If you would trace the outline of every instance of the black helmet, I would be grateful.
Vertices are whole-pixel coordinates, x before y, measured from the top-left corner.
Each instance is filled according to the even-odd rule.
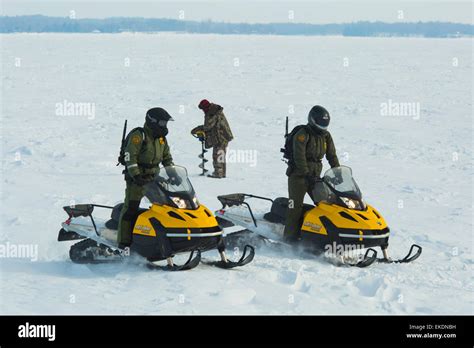
[[[167,135],[168,131],[167,125],[168,121],[173,121],[173,119],[165,109],[158,107],[147,110],[145,124],[152,132],[154,137],[163,137]]]
[[[312,108],[308,115],[308,123],[313,129],[320,130],[326,130],[330,122],[330,117],[329,113],[324,107],[317,105],[313,107]]]

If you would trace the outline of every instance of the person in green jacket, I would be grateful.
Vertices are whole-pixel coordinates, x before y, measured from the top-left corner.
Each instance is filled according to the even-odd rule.
[[[134,224],[136,220],[139,208],[140,202],[143,197],[145,192],[144,185],[152,181],[159,170],[160,162],[164,167],[173,165],[173,160],[166,137],[168,133],[167,122],[173,120],[166,110],[156,107],[147,111],[144,127],[133,129],[127,137],[128,141],[125,148],[125,161],[126,169],[124,170],[126,185],[124,204],[122,208],[119,223],[117,239],[118,245],[121,248],[129,247],[132,242],[132,233]]]
[[[322,167],[322,160],[325,155],[331,167],[339,167],[339,161],[336,153],[336,149],[331,134],[327,130],[330,120],[329,112],[321,106],[317,105],[310,110],[308,117],[308,122],[307,126],[301,127],[294,135],[292,141],[293,155],[293,159],[289,161],[287,170],[289,198],[289,206],[284,233],[284,239],[289,242],[293,242],[299,240],[300,236],[301,220],[303,209],[303,203],[305,194],[311,192],[315,184],[320,178]]]

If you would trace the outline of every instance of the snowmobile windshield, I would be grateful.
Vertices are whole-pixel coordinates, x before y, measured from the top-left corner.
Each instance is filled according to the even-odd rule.
[[[326,171],[323,178],[324,182],[334,191],[341,196],[343,196],[355,199],[361,199],[362,197],[361,191],[353,178],[351,168],[345,166],[341,166],[332,168]]]
[[[351,168],[344,166],[336,167],[330,169],[324,174],[323,181],[338,198],[340,202],[338,203],[346,207],[351,209],[364,210],[366,206],[362,200],[362,194],[358,186],[353,177]]]
[[[183,209],[197,209],[199,204],[195,196],[195,192],[187,174],[187,170],[183,167],[177,166],[169,166],[160,169],[159,173],[155,177],[154,181],[147,185],[145,195],[153,204],[165,204],[174,206]]]

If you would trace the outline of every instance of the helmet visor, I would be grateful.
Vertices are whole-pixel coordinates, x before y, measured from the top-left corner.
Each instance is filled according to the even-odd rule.
[[[168,122],[169,121],[174,121],[174,120],[171,116],[169,120],[163,120],[164,119],[157,120],[156,118],[152,117],[151,117],[147,114],[146,118],[148,122],[150,122],[151,125],[155,125],[162,127],[166,127]]]
[[[319,124],[312,118],[310,118],[309,121],[309,125],[318,129],[322,130],[326,130],[328,128],[329,122],[328,122],[324,124]]]
[[[322,130],[327,130],[328,126],[328,125],[325,126],[317,124],[318,123],[314,123],[314,126]]]

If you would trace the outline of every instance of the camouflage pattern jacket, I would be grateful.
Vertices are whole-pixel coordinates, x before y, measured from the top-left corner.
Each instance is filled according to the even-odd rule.
[[[197,130],[201,130],[205,132],[205,148],[218,147],[227,147],[228,143],[233,139],[233,135],[227,120],[223,112],[223,108],[219,105],[211,103],[208,111],[205,115],[204,121],[204,125],[196,127],[192,132],[194,132]]]

